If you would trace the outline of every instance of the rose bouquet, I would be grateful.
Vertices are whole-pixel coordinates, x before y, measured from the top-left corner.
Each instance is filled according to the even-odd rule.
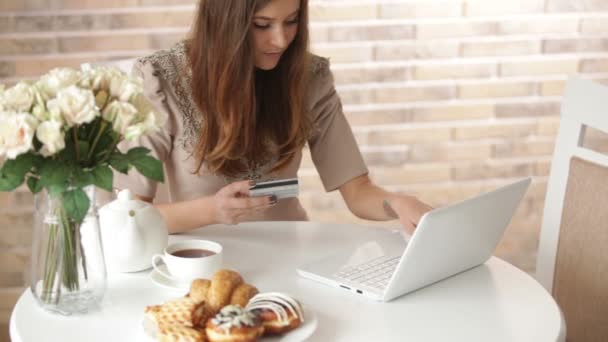
[[[42,218],[44,232],[34,241],[32,261],[40,269],[32,279],[32,290],[41,304],[58,304],[63,294],[80,292],[93,275],[89,271],[92,259],[100,260],[87,254],[84,249],[87,238],[81,230],[94,207],[91,189],[99,188],[111,191],[113,183],[113,169],[125,174],[133,167],[146,177],[163,182],[163,170],[161,162],[149,155],[150,151],[142,147],[132,148],[124,154],[116,147],[122,139],[134,139],[157,130],[165,123],[166,118],[152,108],[144,96],[142,80],[129,76],[114,68],[83,65],[82,70],[66,69],[55,69],[31,83],[22,82],[6,90],[0,86],[0,160],[5,159],[0,168],[0,191],[12,191],[25,183],[31,192],[48,199]],[[104,272],[102,282],[105,290],[105,266],[95,272]],[[100,245],[92,249],[102,249]]]

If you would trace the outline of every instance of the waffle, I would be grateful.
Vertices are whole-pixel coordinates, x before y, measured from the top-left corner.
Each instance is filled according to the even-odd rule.
[[[158,329],[157,338],[159,342],[202,342],[206,341],[205,334],[201,331],[188,327],[179,325],[167,324],[159,324]]]
[[[212,314],[206,310],[205,303],[186,297],[169,301],[160,306],[151,306],[146,308],[145,312],[153,319],[157,326],[182,325],[189,328],[203,325],[209,316]]]

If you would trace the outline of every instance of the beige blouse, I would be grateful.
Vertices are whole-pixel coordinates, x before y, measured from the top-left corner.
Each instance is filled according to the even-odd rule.
[[[123,142],[120,146],[122,151],[135,146],[144,146],[150,149],[153,155],[163,162],[165,170],[165,182],[168,186],[169,200],[173,202],[188,200],[203,196],[213,195],[224,186],[237,180],[250,179],[258,181],[296,177],[302,158],[301,150],[288,166],[276,172],[269,172],[275,157],[263,163],[252,165],[248,172],[233,178],[207,172],[204,163],[199,174],[195,174],[196,162],[192,154],[202,118],[193,101],[189,89],[189,74],[186,62],[185,46],[183,42],[168,50],[163,50],[137,60],[132,72],[143,78],[145,94],[157,110],[166,112],[168,119],[166,125],[158,132],[145,136],[134,142]],[[341,102],[335,90],[328,60],[317,56],[313,56],[311,85],[308,100],[309,112],[313,117],[313,131],[308,141],[313,161],[326,191],[333,191],[348,181],[368,172],[348,123],[343,113]],[[297,198],[289,198],[278,202],[276,206],[246,219],[251,221],[268,220],[307,220],[307,215]],[[133,170],[127,176],[115,172],[115,187],[120,188],[127,188],[139,195],[152,198],[156,193],[157,184]]]

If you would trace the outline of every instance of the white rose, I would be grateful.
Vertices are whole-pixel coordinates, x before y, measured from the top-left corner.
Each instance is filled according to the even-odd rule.
[[[44,106],[35,105],[33,109],[32,110],[32,114],[40,121],[45,121],[49,120],[49,113],[45,110]]]
[[[4,109],[17,112],[29,112],[34,102],[35,98],[34,91],[30,85],[24,82],[20,82],[13,87],[8,89],[2,93],[2,101]]]
[[[75,70],[67,68],[57,68],[50,71],[50,72],[42,76],[39,81],[36,85],[40,90],[43,94],[46,99],[55,97],[58,92],[63,89],[74,85],[78,83],[82,77],[81,73]]]
[[[52,121],[46,121],[41,123],[36,130],[36,136],[43,145],[39,152],[46,157],[53,155],[59,151],[63,150],[65,147],[65,138],[64,134],[62,130],[62,125],[60,122]]]
[[[131,103],[117,101],[113,101],[107,106],[102,115],[105,120],[112,122],[114,131],[124,136],[128,127],[138,120],[138,111]]]
[[[62,115],[69,127],[76,125],[79,125],[93,121],[99,114],[99,111],[96,106],[95,99],[92,91],[80,88],[76,86],[71,86],[62,90],[57,93],[57,104],[61,111]]]
[[[38,124],[37,119],[28,113],[4,112],[0,111],[0,157],[5,156],[9,159],[14,159],[18,156],[29,151],[32,147],[33,138]]]
[[[64,120],[62,113],[61,108],[57,99],[52,99],[47,102],[47,113],[46,111],[47,119],[44,121],[48,120],[52,121],[63,122]]]
[[[143,90],[143,86],[139,79],[133,79],[123,75],[117,77],[113,77],[110,82],[110,95],[124,102],[128,101],[134,96],[142,92]]]
[[[61,116],[60,111],[56,110],[55,115],[51,118],[50,114],[47,110],[47,104],[44,98],[45,96],[40,89],[38,84],[31,87],[34,97],[34,102],[32,107],[31,112],[39,121],[46,121],[51,119],[56,120],[61,120]],[[56,100],[48,100],[49,103]]]
[[[127,127],[124,135],[126,139],[130,140],[134,140],[145,134],[158,130],[156,123],[156,116],[154,112],[148,112],[145,117],[143,121],[133,124]]]
[[[144,113],[143,118],[152,124],[149,126],[150,130],[157,130],[161,127],[165,125],[168,118],[166,112],[162,111],[157,111],[153,106],[141,92],[132,100],[132,104],[137,108],[139,113]],[[153,114],[153,119],[148,117]]]
[[[138,114],[136,119],[130,124],[125,133],[125,138],[129,140],[134,140],[143,135],[157,131],[166,124],[167,116],[165,112],[154,111],[154,108],[144,95],[140,93],[132,99],[131,103],[137,108]]]
[[[147,128],[144,123],[141,123],[130,126],[128,126],[125,131],[124,138],[132,141],[137,139],[141,136],[145,134],[147,130]]]
[[[95,91],[104,90],[109,92],[110,88],[110,83],[113,78],[124,77],[124,75],[121,71],[116,68],[110,67],[100,67],[102,66],[93,67],[89,64],[83,64],[81,68],[83,75],[81,82],[81,84],[83,87],[91,89]]]

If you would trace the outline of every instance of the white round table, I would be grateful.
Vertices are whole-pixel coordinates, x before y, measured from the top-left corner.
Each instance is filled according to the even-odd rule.
[[[554,300],[532,277],[511,265],[495,257],[480,266],[387,303],[374,302],[359,295],[302,278],[296,274],[297,266],[331,254],[337,249],[356,245],[374,239],[400,239],[400,235],[381,229],[342,224],[326,224],[307,222],[258,222],[231,226],[211,226],[181,235],[171,236],[170,240],[201,238],[217,241],[224,246],[224,266],[239,271],[247,282],[256,285],[261,292],[274,291],[288,292],[301,300],[317,319],[317,327],[309,341],[473,341],[514,342],[565,341],[565,326],[559,309]],[[10,334],[13,342],[49,341],[146,341],[142,326],[143,309],[148,305],[158,304],[183,294],[156,286],[149,278],[150,270],[138,273],[110,275],[107,292],[101,310],[80,316],[66,317],[50,314],[38,308],[28,288],[21,296],[11,315]]]

